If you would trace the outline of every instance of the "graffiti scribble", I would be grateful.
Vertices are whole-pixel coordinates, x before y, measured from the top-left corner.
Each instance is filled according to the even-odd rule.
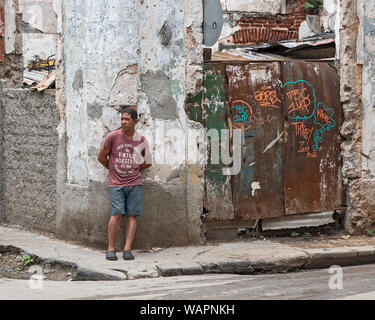
[[[275,90],[271,90],[270,91],[268,87],[262,87],[261,90],[256,91],[254,95],[255,100],[260,103],[260,106],[268,107],[272,107],[279,108],[280,106],[276,104],[278,103],[282,104],[281,103],[281,101],[277,96],[277,91]]]
[[[234,128],[242,130],[247,130],[251,125],[249,120],[249,116],[253,113],[252,109],[250,105],[244,101],[240,100],[232,101],[232,105],[231,110],[233,114],[233,118],[232,119]]]
[[[290,91],[286,93],[287,96],[291,102],[291,103],[288,107],[288,114],[297,110],[305,110],[308,115],[309,111],[309,106],[311,102],[311,100],[306,88],[301,89],[303,90],[298,90],[298,89]]]
[[[283,85],[283,87],[286,91],[286,95],[285,99],[288,106],[288,118],[295,120],[307,120],[313,117],[316,107],[316,96],[315,91],[311,84],[304,80],[299,80],[294,82],[289,82]],[[301,85],[303,86],[301,89]]]
[[[306,153],[306,157],[317,157],[319,151],[321,151],[321,145],[323,142],[326,132],[331,130],[336,124],[333,118],[334,112],[333,108],[326,108],[323,102],[317,103],[315,90],[306,80],[299,80],[294,82],[289,82],[283,85],[283,89],[287,87],[286,96],[289,104],[288,109],[288,118],[297,122],[291,123],[295,128],[295,132],[296,136],[302,137],[303,141],[299,141],[299,146],[298,153]],[[299,87],[303,84],[303,88]]]
[[[318,125],[319,129],[315,130],[313,139],[314,141],[313,149],[319,151],[321,150],[320,145],[323,141],[325,133],[335,127],[336,123],[333,118],[334,112],[335,111],[331,108],[326,108],[324,104],[325,103],[319,102],[318,107],[315,115],[314,124]]]

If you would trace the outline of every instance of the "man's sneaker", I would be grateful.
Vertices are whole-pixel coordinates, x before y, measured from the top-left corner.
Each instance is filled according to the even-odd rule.
[[[106,259],[109,260],[113,261],[117,260],[117,258],[116,251],[112,250],[114,251],[107,251],[106,254]]]
[[[130,250],[125,250],[127,251],[123,251],[123,259],[126,260],[134,260],[134,256],[132,254]]]

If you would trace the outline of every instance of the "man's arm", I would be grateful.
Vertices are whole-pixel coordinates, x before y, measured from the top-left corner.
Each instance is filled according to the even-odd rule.
[[[109,163],[109,159],[106,157],[109,155],[110,151],[110,149],[108,149],[103,145],[100,151],[99,150],[98,160],[104,167],[108,169]]]

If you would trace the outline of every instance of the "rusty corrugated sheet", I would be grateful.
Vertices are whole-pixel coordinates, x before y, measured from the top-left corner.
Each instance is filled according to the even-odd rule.
[[[236,220],[248,220],[262,218],[283,216],[284,212],[283,185],[283,169],[282,165],[283,151],[282,139],[283,131],[283,119],[279,63],[260,63],[245,65],[227,65],[228,85],[228,106],[230,111],[232,127],[243,130],[242,159],[242,166],[240,174],[233,176],[233,197]]]
[[[310,212],[321,212],[335,209],[341,206],[343,197],[340,169],[340,135],[339,130],[342,120],[342,113],[339,96],[339,81],[336,71],[326,63],[308,63],[297,61],[282,63],[282,76],[283,86],[282,90],[284,106],[285,132],[286,139],[284,156],[285,196],[285,206],[286,214],[294,214]]]

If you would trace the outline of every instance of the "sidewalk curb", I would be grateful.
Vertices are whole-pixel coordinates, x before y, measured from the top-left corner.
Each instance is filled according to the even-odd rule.
[[[309,259],[303,269],[309,270],[310,269],[321,269],[328,268],[334,265],[337,265],[342,267],[347,266],[352,266],[375,263],[375,247],[371,246],[361,246],[359,247],[343,247],[335,248],[313,249],[305,249],[304,251],[309,255]]]
[[[257,274],[266,274],[287,273],[305,270],[320,269],[325,269],[335,265],[343,267],[348,266],[352,266],[375,263],[375,247],[371,246],[359,246],[355,247],[324,248],[320,249],[305,249],[300,251],[307,254],[287,262],[283,259],[276,260],[271,262],[264,261],[232,261],[209,263],[192,263],[188,265],[176,264],[163,264],[157,266],[161,277],[165,277],[187,275],[212,274],[221,274],[225,273],[254,275]]]
[[[183,275],[196,275],[203,274],[205,273],[204,269],[197,263],[193,262],[190,264],[161,264],[156,266],[159,272],[159,275],[162,277],[178,276]]]
[[[335,265],[343,267],[375,263],[375,246],[370,245],[354,246],[345,246],[330,248],[306,249],[290,246],[286,246],[276,242],[224,243],[214,246],[178,248],[164,255],[169,249],[161,252],[159,256],[148,256],[143,260],[140,252],[135,264],[111,263],[106,262],[103,252],[63,242],[27,232],[0,227],[0,247],[8,248],[15,247],[31,255],[39,257],[48,263],[58,263],[74,267],[77,271],[72,281],[114,281],[187,275],[220,274],[226,273],[233,274],[249,274],[247,275],[286,273],[307,270],[328,268]]]
[[[77,270],[77,274],[74,278],[73,281],[107,281],[122,280],[126,280],[128,279],[127,275],[123,274],[123,276],[117,276],[112,274],[106,273],[101,272],[103,271],[98,271],[82,267],[78,267]]]
[[[153,270],[148,270],[144,272],[134,272],[123,270],[112,269],[112,272],[105,272],[102,270],[96,270],[89,267],[65,260],[38,256],[48,262],[52,262],[75,266],[77,269],[77,274],[72,281],[119,281],[146,278],[167,277],[189,275],[214,274],[245,274],[249,275],[287,273],[305,270],[320,269],[324,269],[336,265],[343,267],[375,263],[375,247],[370,246],[366,247],[360,247],[346,247],[323,249],[304,249],[301,253],[307,254],[290,261],[285,262],[285,258],[273,261],[243,261],[239,260],[220,262],[209,262],[201,263],[195,262],[185,263],[173,263],[157,264]],[[31,250],[26,250],[29,255],[37,255]],[[21,246],[17,247],[26,252]]]

